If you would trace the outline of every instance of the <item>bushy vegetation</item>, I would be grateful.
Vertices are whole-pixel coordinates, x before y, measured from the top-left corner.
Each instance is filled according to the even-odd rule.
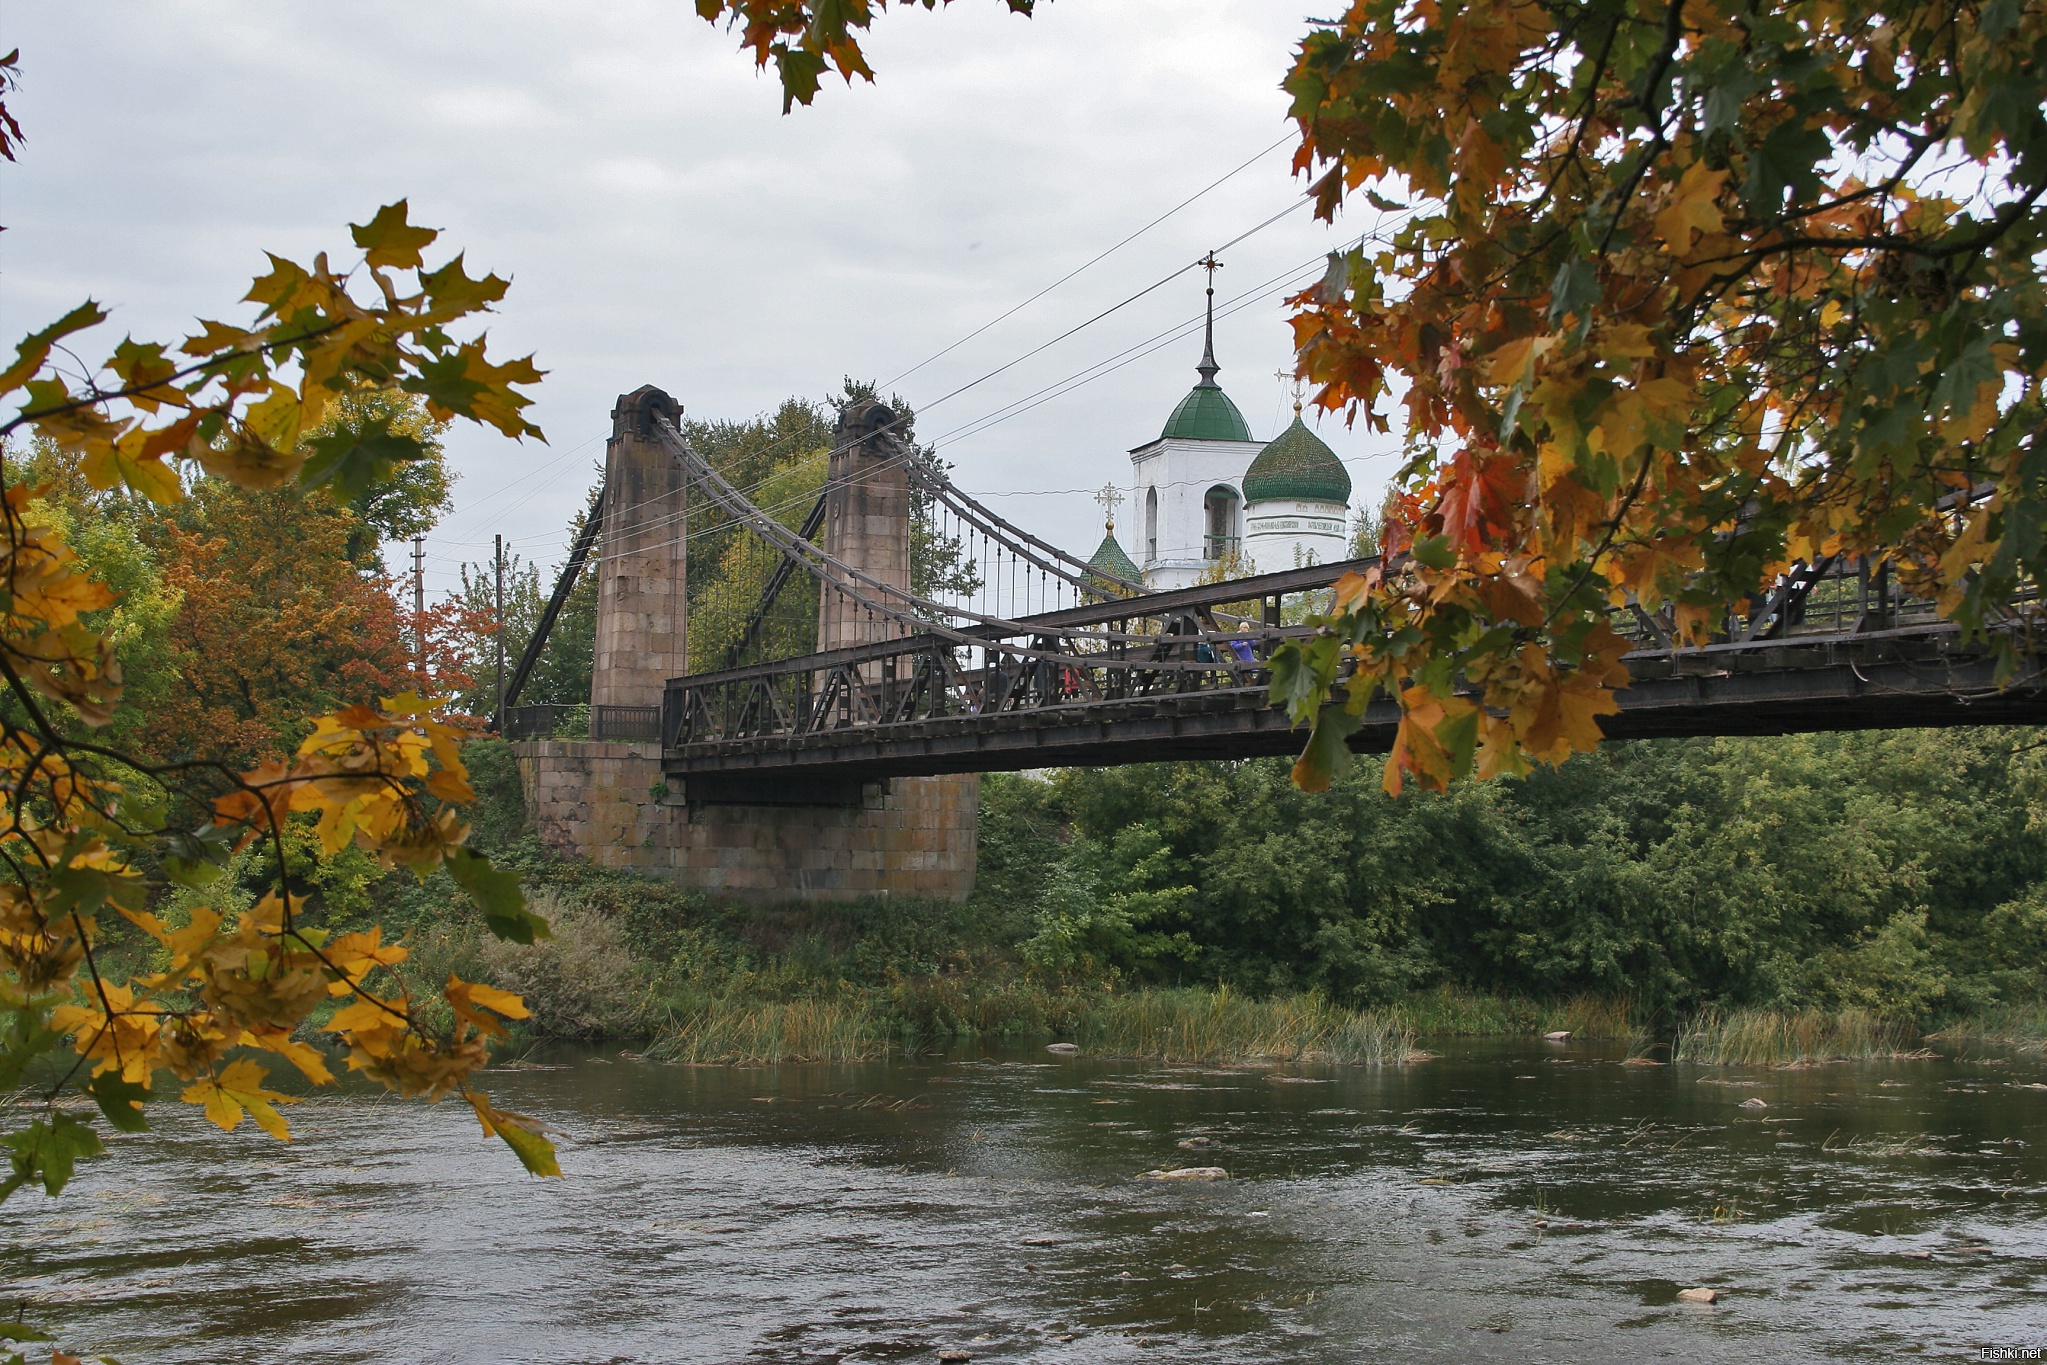
[[[1053,968],[1074,965],[1154,984],[1226,983],[1257,995],[1312,990],[1347,1006],[1387,1004],[1444,986],[1486,997],[1629,999],[1640,1019],[1673,1022],[1707,1008],[1851,1009],[1924,1023],[2039,997],[2047,951],[2047,847],[2037,833],[2047,794],[2034,732],[1982,729],[1614,744],[1523,780],[1464,785],[1445,795],[1383,796],[1365,764],[1323,796],[1295,790],[1281,761],[1164,765],[991,780],[984,788],[982,896],[1029,908],[1034,928],[1018,947],[1027,960]]]
[[[328,873],[334,910],[379,901],[384,922],[410,926],[418,972],[488,975],[527,996],[539,1037],[656,1039],[655,1054],[682,1061],[845,1059],[948,1036],[1064,1037],[1101,1052],[1176,1058],[1397,1056],[1408,1037],[1573,1035],[1675,1044],[1679,1059],[1735,1064],[1911,1052],[1926,1029],[1995,1018],[2009,1035],[2038,1015],[2047,924],[2047,854],[2036,837],[2042,770],[2030,732],[1982,730],[1621,744],[1525,780],[1385,798],[1362,772],[1321,797],[1297,792],[1277,760],[990,777],[984,782],[979,889],[965,905],[892,898],[843,905],[729,906],[657,882],[556,859],[526,832],[509,749],[480,741],[467,754],[481,792],[475,840],[526,879],[557,929],[553,943],[521,949],[483,935],[455,887]]]

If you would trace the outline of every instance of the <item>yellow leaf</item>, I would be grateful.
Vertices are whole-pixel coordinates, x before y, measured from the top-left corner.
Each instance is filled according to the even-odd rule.
[[[202,1078],[184,1090],[181,1097],[188,1103],[203,1104],[207,1118],[226,1131],[234,1131],[246,1111],[266,1132],[282,1141],[289,1141],[288,1127],[272,1105],[277,1102],[296,1102],[295,1098],[262,1089],[265,1069],[251,1059],[243,1058],[230,1063],[216,1076]]]
[[[431,244],[439,235],[437,230],[411,225],[408,221],[409,203],[402,199],[395,203],[380,208],[367,225],[350,224],[353,240],[366,251],[365,262],[373,267],[419,268],[422,264],[421,249]]]
[[[472,786],[462,772],[442,767],[426,778],[424,785],[428,793],[441,800],[456,804],[468,804],[475,801],[476,795]]]
[[[545,1125],[527,1115],[495,1109],[481,1093],[465,1088],[464,1095],[475,1111],[486,1136],[497,1136],[509,1146],[527,1171],[538,1176],[561,1177],[552,1142],[547,1139]]]
[[[1657,354],[1658,348],[1650,339],[1651,329],[1641,324],[1615,321],[1602,328],[1591,344],[1599,355],[1608,359],[1625,358],[1644,358]]]
[[[1671,202],[1655,219],[1656,232],[1674,254],[1682,255],[1690,250],[1694,232],[1709,234],[1717,233],[1722,229],[1723,221],[1717,202],[1726,179],[1726,171],[1710,169],[1703,160],[1693,162],[1686,170],[1673,191]]]
[[[482,1010],[489,1010],[510,1019],[523,1019],[531,1016],[520,995],[482,984],[465,982],[450,973],[444,995],[457,1017],[482,1032],[497,1037],[506,1036],[502,1023]]]

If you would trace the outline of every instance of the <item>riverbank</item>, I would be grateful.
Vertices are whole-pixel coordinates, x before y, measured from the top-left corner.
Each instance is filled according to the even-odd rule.
[[[1398,1065],[1421,1059],[1430,1040],[1537,1038],[1550,1034],[1623,1043],[1636,1060],[1728,1066],[1778,1066],[1927,1055],[1928,1040],[1913,1022],[1856,1010],[1705,1010],[1677,1022],[1654,1020],[1632,1000],[1583,994],[1548,1001],[1446,986],[1408,991],[1368,1007],[1348,1007],[1314,992],[1278,992],[1260,997],[1226,986],[1156,986],[1038,971],[1005,948],[987,907],[895,900],[841,906],[740,909],[601,869],[558,863],[524,868],[537,907],[553,924],[554,938],[531,946],[506,945],[456,917],[416,927],[407,971],[422,983],[456,974],[519,990],[533,1011],[515,1046],[558,1041],[626,1043],[652,1060],[696,1064],[856,1063],[967,1040],[1068,1042],[1095,1056],[1187,1063],[1298,1062]],[[1954,1042],[2047,1044],[2041,1013],[2009,1012],[1951,1025],[1939,1038]]]
[[[893,898],[830,905],[741,906],[550,855],[524,826],[516,772],[504,746],[480,742],[468,755],[480,792],[476,837],[500,865],[516,871],[556,936],[528,948],[502,943],[484,933],[466,899],[441,875],[380,898],[383,923],[409,937],[416,993],[429,996],[449,972],[520,991],[534,1012],[520,1042],[615,1042],[681,1063],[855,1062],[966,1039],[1069,1041],[1097,1055],[1190,1062],[1340,1060],[1397,1064],[1433,1040],[1530,1038],[1553,1034],[1620,1042],[1631,1060],[1721,1066],[1787,1066],[1920,1055],[1927,1046],[2047,1047],[2047,1014],[2033,978],[2009,971],[1968,986],[1928,974],[1936,941],[1896,919],[1840,956],[1778,964],[1769,990],[1703,990],[1665,960],[1593,969],[1614,945],[1558,926],[1547,938],[1493,934],[1480,947],[1429,949],[1357,942],[1332,921],[1318,935],[1310,963],[1353,963],[1341,971],[1287,969],[1227,947],[1175,885],[1187,875],[1150,854],[1141,822],[1115,851],[1161,890],[1116,890],[1093,865],[1053,787],[1016,778],[990,783],[984,793],[981,888],[964,904]],[[2006,907],[1998,930],[2018,946],[2033,912]],[[1613,981],[1618,988],[1542,991],[1543,982]],[[1526,959],[1526,970],[1502,974],[1497,963]],[[1799,983],[1829,971],[1827,990]],[[1451,804],[1416,805],[1448,818]],[[1135,820],[1157,802],[1122,812]]]

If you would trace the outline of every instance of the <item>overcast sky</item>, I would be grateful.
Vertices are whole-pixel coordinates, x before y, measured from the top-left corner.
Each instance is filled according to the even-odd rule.
[[[782,116],[778,87],[685,0],[292,3],[288,0],[12,0],[0,9],[0,50],[22,48],[22,89],[11,104],[28,137],[19,164],[0,169],[0,327],[15,337],[90,296],[115,308],[90,350],[103,356],[121,333],[175,340],[198,314],[230,318],[264,251],[347,254],[346,224],[401,196],[470,263],[514,281],[492,329],[496,354],[534,353],[548,373],[533,412],[549,443],[514,443],[463,422],[451,436],[459,508],[429,541],[429,590],[440,590],[500,532],[545,566],[560,561],[567,523],[592,482],[615,395],[651,381],[700,417],[747,418],[791,395],[825,397],[848,375],[896,384],[965,487],[1030,529],[1086,554],[1100,534],[1091,488],[1129,481],[1128,449],[1152,438],[1194,377],[1195,334],[986,427],[983,420],[1187,323],[1200,313],[1202,277],[1194,270],[963,394],[935,402],[1297,203],[1280,81],[1308,9],[1286,0],[1056,0],[1027,22],[994,0],[883,15],[868,46],[877,85],[827,85],[814,106]],[[1319,225],[1300,208],[1224,253],[1219,302],[1265,285],[1216,329],[1222,382],[1262,439],[1284,426],[1290,346],[1280,288],[1371,221]],[[1349,464],[1362,501],[1391,471],[1393,442],[1326,420],[1319,430]],[[925,361],[1247,161],[1253,164],[1028,308],[919,369]]]

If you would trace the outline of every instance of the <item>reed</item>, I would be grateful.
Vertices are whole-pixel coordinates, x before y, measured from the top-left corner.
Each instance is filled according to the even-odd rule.
[[[2005,1048],[2025,1052],[2047,1051],[2047,1002],[2028,1002],[1996,1006],[1972,1017],[1956,1021],[1931,1037],[1941,1042],[1964,1048],[1973,1045]]]
[[[864,998],[773,1001],[717,1000],[704,1005],[681,1018],[645,1052],[650,1059],[686,1064],[838,1063],[872,1060],[888,1055],[895,1040],[883,1017]]]
[[[1223,987],[1216,989],[1158,989],[1099,995],[1080,1012],[1071,1031],[1073,1040],[1088,1052],[1111,1056],[1178,1062],[1307,1061],[1362,1065],[1397,1064],[1419,1059],[1412,1030],[1390,1014],[1342,1009],[1313,994],[1254,1000]]]
[[[1411,992],[1392,1006],[1392,1012],[1420,1037],[1525,1037],[1565,1029],[1582,1038],[1635,1039],[1646,1036],[1646,1029],[1638,1019],[1636,1004],[1630,996],[1606,997],[1583,993],[1564,999],[1543,1000],[1498,995],[1446,985],[1433,990]]]
[[[1916,1030],[1909,1021],[1888,1018],[1858,1009],[1781,1011],[1762,1009],[1740,1009],[1725,1012],[1706,1010],[1679,1029],[1672,1053],[1674,1060],[1710,1065],[1790,1065],[1851,1060],[1868,1060],[1926,1055]]]

